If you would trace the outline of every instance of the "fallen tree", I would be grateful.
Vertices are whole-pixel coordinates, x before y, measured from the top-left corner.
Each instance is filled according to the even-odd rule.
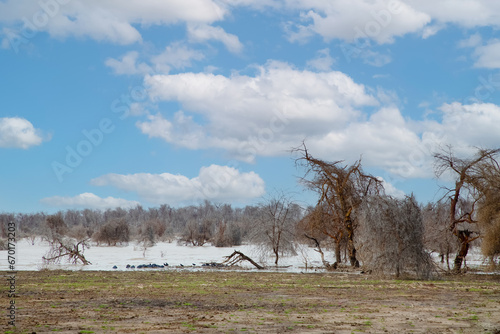
[[[243,261],[247,261],[251,263],[253,265],[259,270],[264,269],[264,267],[260,265],[250,258],[244,254],[238,251],[234,251],[231,255],[224,257],[227,259],[222,263],[229,266],[233,266]]]
[[[84,265],[89,265],[92,263],[87,260],[83,254],[85,248],[89,248],[88,243],[90,239],[85,239],[77,241],[66,238],[57,238],[54,240],[50,241],[51,247],[47,254],[42,257],[43,261],[47,264],[52,263],[59,263],[61,259],[68,257],[67,258],[68,262],[75,264],[80,262]]]

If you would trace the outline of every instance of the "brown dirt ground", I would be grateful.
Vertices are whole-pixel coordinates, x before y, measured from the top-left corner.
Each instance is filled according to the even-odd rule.
[[[500,333],[500,276],[470,274],[446,277],[435,281],[388,280],[356,273],[314,273],[300,274],[261,272],[210,271],[166,271],[107,272],[36,271],[16,273],[16,327],[8,326],[7,312],[4,306],[0,326],[4,333],[234,333],[239,332],[262,333]],[[9,306],[8,284],[1,284],[0,305]],[[7,274],[3,272],[2,277],[5,283]]]

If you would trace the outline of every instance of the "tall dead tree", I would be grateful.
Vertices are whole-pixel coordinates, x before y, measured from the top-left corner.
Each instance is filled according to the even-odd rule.
[[[356,248],[354,242],[354,236],[357,225],[357,221],[355,216],[355,212],[362,203],[365,197],[372,194],[378,194],[382,187],[381,181],[375,177],[365,173],[362,169],[361,160],[356,161],[353,165],[342,165],[342,161],[328,162],[323,160],[317,159],[310,155],[305,144],[293,151],[299,153],[300,157],[296,160],[296,164],[305,168],[305,175],[302,180],[307,187],[318,192],[319,196],[317,206],[326,206],[333,215],[330,220],[330,224],[341,224],[346,234],[350,265],[354,267],[359,267],[359,262],[356,256]]]
[[[439,177],[446,173],[450,173],[454,179],[454,188],[448,188],[445,197],[448,197],[450,206],[449,215],[449,227],[458,240],[459,245],[459,249],[455,258],[453,272],[460,273],[465,257],[467,256],[471,242],[477,239],[480,236],[467,228],[467,224],[476,225],[478,222],[476,218],[478,204],[488,196],[491,185],[491,181],[486,176],[486,172],[491,168],[499,165],[495,159],[500,149],[478,149],[474,157],[470,158],[460,158],[455,155],[450,146],[440,152],[434,154],[436,175]],[[472,205],[462,205],[465,199],[469,199]]]

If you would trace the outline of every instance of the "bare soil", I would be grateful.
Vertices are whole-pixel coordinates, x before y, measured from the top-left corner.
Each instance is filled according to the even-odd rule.
[[[300,274],[261,272],[243,272],[211,270],[197,272],[164,270],[159,271],[111,272],[34,271],[16,273],[16,327],[9,326],[6,308],[9,304],[8,284],[2,284],[0,300],[3,310],[0,327],[4,333],[234,333],[238,332],[263,333],[500,333],[500,276],[471,274],[446,277],[436,281],[389,280],[356,273],[312,273]],[[3,272],[3,279],[6,283],[7,273]]]

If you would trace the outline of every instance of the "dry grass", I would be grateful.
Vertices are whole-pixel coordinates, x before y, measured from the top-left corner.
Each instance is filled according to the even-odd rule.
[[[323,273],[299,274],[256,272],[202,271],[73,272],[67,271],[38,271],[17,273],[17,328],[8,327],[6,317],[2,317],[2,327],[5,333],[232,333],[238,332],[263,333],[385,333],[496,333],[500,328],[500,277],[483,275],[454,276],[438,281],[379,280],[371,276],[352,273]],[[1,305],[8,305],[6,284],[2,284]]]

